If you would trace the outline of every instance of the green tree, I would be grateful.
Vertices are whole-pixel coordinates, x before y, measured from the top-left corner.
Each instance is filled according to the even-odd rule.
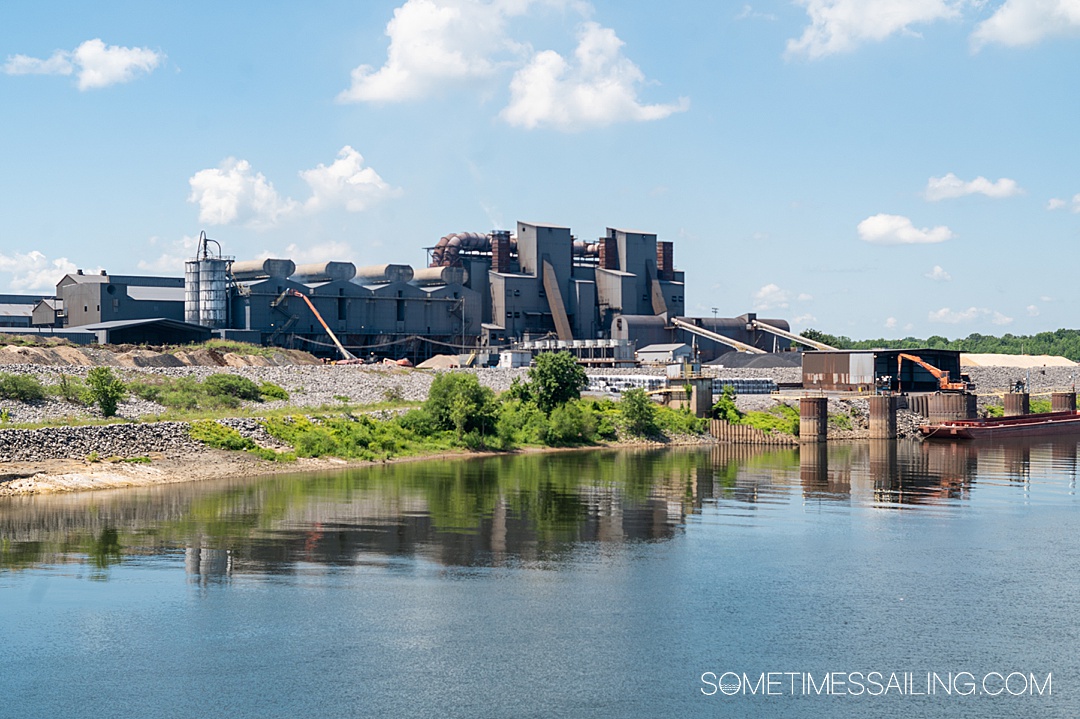
[[[118,403],[125,398],[127,391],[123,381],[108,367],[95,367],[88,372],[87,383],[91,399],[98,406],[104,417],[111,417],[116,414]]]
[[[432,383],[424,408],[438,428],[442,430],[454,430],[460,439],[465,433],[476,430],[482,433],[494,431],[497,415],[497,406],[493,391],[489,388],[481,386],[475,374],[467,372],[445,372],[437,375]]]
[[[635,388],[624,392],[619,402],[619,408],[622,413],[628,431],[635,435],[648,436],[657,433],[656,414],[656,407],[645,391],[639,388]]]
[[[538,355],[529,371],[529,393],[539,408],[547,414],[557,407],[580,397],[581,392],[588,384],[586,373],[571,354],[566,352],[546,353]]]

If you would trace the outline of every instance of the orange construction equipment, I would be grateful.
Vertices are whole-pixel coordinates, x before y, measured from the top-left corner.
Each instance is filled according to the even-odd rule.
[[[290,288],[284,291],[273,304],[278,304],[287,297],[294,296],[302,299],[306,304],[321,325],[328,334],[347,363],[356,363],[357,358],[345,349],[337,337],[324,320],[313,304],[308,296],[294,289]]]
[[[898,382],[900,381],[902,364],[904,360],[913,362],[924,368],[938,380],[940,391],[967,391],[973,388],[969,383],[964,381],[954,382],[950,381],[950,373],[946,370],[942,370],[928,363],[916,355],[901,353],[897,357],[897,376]]]

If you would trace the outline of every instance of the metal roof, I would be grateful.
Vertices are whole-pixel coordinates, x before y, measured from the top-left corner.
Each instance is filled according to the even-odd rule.
[[[134,300],[141,301],[184,301],[185,297],[185,289],[180,287],[142,286],[128,285],[126,289],[128,297]]]
[[[33,305],[24,304],[0,303],[0,316],[13,316],[28,317],[32,315]]]
[[[638,353],[665,353],[674,351],[683,348],[688,350],[690,349],[689,345],[682,343],[672,343],[670,344],[652,344],[637,350]]]
[[[167,318],[145,318],[143,319],[117,320],[85,325],[80,325],[77,329],[89,331],[107,330],[147,325],[152,324],[160,324],[181,329],[206,329],[202,325],[198,325]]]

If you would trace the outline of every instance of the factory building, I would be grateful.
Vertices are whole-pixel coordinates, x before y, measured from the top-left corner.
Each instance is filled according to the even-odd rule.
[[[0,294],[0,328],[28,328],[32,326],[34,309],[44,298],[40,296],[34,296],[10,294]]]
[[[415,270],[405,263],[360,267],[348,262],[325,262],[298,266],[290,259],[237,260],[222,254],[220,244],[201,235],[197,256],[185,262],[183,278],[119,276],[78,272],[61,278],[54,298],[34,298],[25,320],[40,328],[102,327],[119,336],[121,323],[150,319],[184,323],[229,339],[304,349],[325,355],[336,354],[334,338],[356,353],[421,360],[433,354],[475,349],[488,355],[510,346],[554,342],[558,348],[580,348],[583,361],[628,360],[635,349],[654,344],[685,344],[697,349],[705,362],[733,349],[719,337],[737,340],[745,352],[787,350],[790,342],[756,328],[753,314],[734,318],[685,318],[685,277],[674,267],[673,245],[648,232],[609,227],[596,241],[578,240],[566,226],[518,221],[514,230],[446,234],[431,249],[429,266]],[[179,325],[130,325],[130,334],[158,337],[163,331],[184,329]],[[789,325],[781,319],[767,323],[786,331]],[[609,358],[597,348],[621,348]],[[183,336],[202,336],[194,330]]]
[[[125,320],[159,318],[184,321],[184,278],[109,275],[103,270],[96,274],[86,274],[80,270],[73,274],[67,274],[57,283],[55,298],[43,298],[34,308],[34,325],[39,326],[54,326],[73,327]]]

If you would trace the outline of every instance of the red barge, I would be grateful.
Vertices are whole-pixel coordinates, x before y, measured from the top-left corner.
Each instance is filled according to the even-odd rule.
[[[918,429],[926,439],[952,440],[957,439],[969,440],[989,438],[1036,437],[1069,434],[1080,434],[1080,413],[1073,411],[1065,411],[1009,417],[963,420],[953,420],[921,425]]]

